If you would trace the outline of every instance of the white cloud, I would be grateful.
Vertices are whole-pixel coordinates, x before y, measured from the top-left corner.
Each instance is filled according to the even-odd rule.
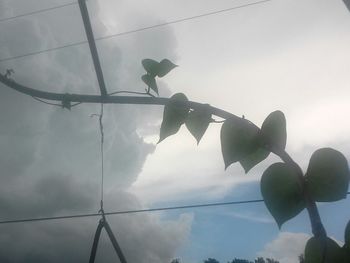
[[[303,149],[301,148],[306,145],[318,146],[347,141],[350,133],[350,126],[347,120],[350,113],[348,97],[345,95],[341,97],[335,97],[323,98],[318,101],[313,102],[309,104],[303,105],[293,110],[289,117],[288,124],[289,122],[290,146],[294,151]]]
[[[132,185],[129,190],[137,195],[146,203],[162,202],[178,200],[195,199],[209,200],[223,197],[233,189],[239,185],[258,181],[261,175],[260,171],[276,158],[270,158],[252,170],[249,174],[245,174],[243,168],[237,163],[233,164],[225,172],[220,143],[220,124],[213,127],[209,129],[198,146],[195,140],[185,127],[181,128],[179,133],[166,139],[158,144],[153,154],[149,155],[141,172],[137,179]],[[153,139],[158,140],[158,136],[154,136]]]
[[[178,45],[182,56],[179,62],[180,66],[169,78],[173,92],[183,92],[192,100],[213,104],[240,116],[244,114],[246,118],[259,125],[270,112],[279,109],[285,113],[287,120],[287,150],[303,168],[315,147],[341,147],[340,151],[348,152],[350,124],[347,120],[350,113],[348,106],[350,102],[349,79],[346,70],[350,66],[349,35],[340,32],[350,32],[343,24],[349,25],[349,15],[342,2],[312,1],[305,3],[289,1],[287,5],[274,2],[217,18],[220,22],[213,24],[209,18],[183,26],[179,25],[175,30],[179,34]],[[224,173],[221,156],[218,124],[217,129],[210,129],[197,148],[191,135],[183,129],[157,146],[154,154],[149,156],[141,173],[131,190],[141,196],[144,201],[153,202],[157,200],[196,197],[206,199],[223,197],[241,183],[257,181],[269,160],[246,175],[238,165],[234,165]],[[201,32],[202,28],[206,29],[205,34],[191,34],[187,31]],[[262,11],[274,12],[275,16],[268,16]],[[240,26],[234,26],[227,32],[227,23]],[[207,41],[209,34],[214,41]],[[298,13],[298,20],[295,19],[294,13]],[[325,21],[325,17],[333,19]],[[242,13],[247,15],[242,19]]]
[[[94,212],[98,211],[100,182],[100,157],[98,120],[90,118],[91,113],[99,113],[99,105],[82,105],[69,111],[39,103],[1,85],[0,122],[0,162],[1,166],[0,181],[0,218],[7,219]],[[145,142],[136,132],[140,126],[157,122],[159,108],[118,105],[106,105],[104,117],[105,145],[105,210],[139,209],[143,208],[135,196],[124,191],[137,177],[147,156],[153,151],[154,146]],[[98,218],[69,221],[42,222],[35,225],[25,224],[1,226],[0,243],[0,262],[86,262]],[[1,74],[9,67],[15,70],[14,80],[30,87],[51,91],[77,93],[99,93],[88,46],[84,45],[12,61],[2,62],[0,66]],[[131,215],[120,217],[109,217],[109,221],[130,261],[146,263],[150,262],[161,263],[169,261],[186,241],[193,221],[188,214],[171,220],[165,220],[160,213]],[[1,58],[53,47],[86,39],[84,33],[78,7],[72,6],[45,14],[18,19],[1,25],[0,54]],[[173,33],[169,29],[146,36],[140,35],[119,41],[111,39],[97,43],[109,91],[127,89],[144,91],[140,79],[142,68],[140,62],[143,56],[158,57],[175,57],[175,43]],[[95,35],[105,35],[108,30],[103,23],[103,13],[99,13],[99,1],[88,1]],[[1,3],[9,10],[15,9],[19,13],[39,9],[45,6],[6,1]],[[103,239],[99,248],[99,262],[115,262],[114,250],[107,248],[111,244]],[[127,19],[135,21],[153,16],[140,10],[139,16]],[[163,95],[167,90],[162,83]]]
[[[272,241],[270,243],[266,244],[263,251],[257,253],[257,256],[276,259],[282,263],[298,263],[298,256],[303,254],[304,250],[307,240],[312,236],[308,235],[310,234],[300,233],[280,232],[276,238]]]
[[[259,223],[268,224],[273,224],[276,222],[270,217],[268,217],[265,215],[258,214],[251,211],[242,212],[234,212],[230,211],[232,212],[226,212],[225,215],[231,216],[235,218],[246,220]]]
[[[257,256],[276,259],[282,263],[299,263],[298,256],[304,253],[305,246],[308,240],[311,236],[310,234],[302,233],[279,232],[278,236],[273,240],[265,245],[263,251],[258,252]],[[341,246],[343,246],[343,242],[340,241],[333,237],[329,237]]]

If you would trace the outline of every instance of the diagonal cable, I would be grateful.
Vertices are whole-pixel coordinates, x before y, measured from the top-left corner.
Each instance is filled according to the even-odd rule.
[[[75,5],[78,3],[74,2],[69,3],[65,4],[64,4],[57,6],[47,8],[34,11],[22,14],[21,14],[14,16],[5,18],[1,18],[0,21],[1,22],[3,22],[13,20],[19,18],[28,16],[45,12],[50,11],[57,9],[58,9],[69,6]]]
[[[215,11],[194,16],[184,18],[171,21],[150,26],[140,28],[122,32],[110,35],[103,36],[95,39],[97,41],[121,36],[135,33],[143,31],[166,26],[179,23],[188,21],[205,17],[210,16],[217,15],[223,13],[232,11],[238,9],[240,9],[251,6],[261,4],[272,1],[274,0],[263,0],[251,3],[220,10]],[[80,41],[73,43],[64,45],[52,48],[45,49],[24,54],[5,58],[0,59],[0,62],[8,61],[35,55],[59,50],[88,43],[87,41]]]
[[[129,214],[149,212],[175,210],[196,208],[213,207],[218,206],[237,205],[242,204],[259,203],[264,201],[262,200],[248,200],[244,201],[220,202],[216,203],[194,204],[190,205],[178,206],[163,207],[146,209],[128,210],[123,211],[105,212],[104,215],[114,215]],[[31,222],[42,221],[57,220],[64,219],[79,218],[92,217],[101,216],[101,213],[92,213],[88,214],[82,214],[62,216],[48,217],[34,218],[20,219],[8,220],[0,221],[0,224],[16,223]]]
[[[130,214],[150,212],[165,211],[175,210],[188,209],[196,208],[215,207],[222,206],[239,205],[246,204],[261,203],[265,201],[261,199],[256,199],[254,200],[233,201],[227,202],[208,203],[200,204],[195,204],[179,206],[174,206],[154,208],[145,209],[129,210],[109,212],[105,212],[105,215],[115,215]],[[49,217],[33,218],[6,220],[0,221],[0,224],[18,223],[31,222],[42,221],[55,220],[66,219],[79,218],[92,217],[101,216],[101,213],[92,213],[88,214],[83,214]],[[349,191],[346,195],[350,195]]]

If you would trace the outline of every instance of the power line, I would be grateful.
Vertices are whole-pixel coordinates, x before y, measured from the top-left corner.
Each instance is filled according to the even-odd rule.
[[[180,206],[163,207],[146,209],[130,210],[121,211],[107,212],[103,213],[106,215],[114,215],[129,214],[149,212],[185,209],[195,208],[214,207],[219,206],[236,205],[243,204],[260,203],[265,200],[259,199],[255,200],[236,201],[224,202],[210,203],[200,204],[196,204]],[[78,218],[91,217],[101,216],[101,213],[92,213],[88,214],[69,215],[65,216],[47,217],[34,218],[22,219],[8,220],[0,221],[0,224],[19,223],[29,222],[44,221]],[[347,195],[350,195],[350,192],[347,192]]]
[[[66,48],[80,45],[88,43],[87,41],[79,41],[81,42],[76,42],[74,43],[61,46],[56,47],[43,50],[33,52],[24,54],[22,55],[15,56],[2,59],[0,59],[0,63],[1,62],[18,59],[21,58],[31,56],[40,54],[54,51]]]
[[[258,203],[263,202],[263,200],[248,200],[246,201],[240,201],[224,202],[214,203],[198,204],[179,206],[168,207],[152,208],[148,209],[130,210],[110,212],[105,212],[104,215],[113,215],[128,214],[148,212],[162,211],[171,210],[175,210],[195,208],[212,207],[218,206],[235,205],[241,204]],[[64,219],[91,217],[101,216],[101,213],[92,213],[88,214],[69,215],[65,216],[47,217],[12,220],[0,221],[0,224],[18,223],[29,222],[44,221]]]
[[[169,25],[187,21],[196,19],[204,17],[210,16],[227,12],[251,6],[268,2],[272,1],[274,0],[264,0],[256,2],[233,7],[225,9],[223,9],[211,12],[198,15],[180,19],[174,20],[167,22],[162,23],[151,26],[149,26],[128,31],[110,35],[98,38],[95,40],[102,40],[120,36],[138,32],[155,28],[160,27],[167,26]]]
[[[49,11],[65,7],[78,4],[76,2],[73,2],[69,3],[61,5],[48,8],[38,10],[22,14],[6,18],[4,18],[0,19],[0,22],[3,22],[12,20],[23,17],[32,15]]]
[[[243,8],[268,2],[272,1],[274,0],[264,0],[260,1],[251,3],[220,10],[215,11],[185,18],[170,21],[150,26],[140,28],[132,30],[122,32],[97,38],[94,40],[98,41],[107,39],[121,36],[135,33],[160,27],[162,27],[187,21],[197,19],[204,17],[215,15]],[[1,62],[18,59],[21,58],[54,51],[66,48],[80,45],[88,43],[87,41],[81,41],[65,45],[47,49],[42,50],[24,54],[16,56],[0,59],[0,63]]]
[[[256,199],[254,200],[236,201],[224,202],[210,203],[200,204],[196,204],[180,206],[163,207],[157,208],[142,209],[134,210],[117,211],[111,212],[105,212],[104,215],[112,215],[131,214],[149,212],[176,210],[195,208],[213,207],[220,206],[236,205],[243,204],[260,203],[264,201],[263,199]],[[44,221],[64,219],[91,217],[101,216],[101,213],[91,213],[89,214],[68,215],[66,216],[47,217],[35,218],[21,219],[0,221],[0,224],[19,223],[29,222]],[[350,191],[346,194],[350,196]]]

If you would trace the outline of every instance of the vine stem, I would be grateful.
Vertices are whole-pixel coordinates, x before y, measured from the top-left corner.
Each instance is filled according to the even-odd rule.
[[[109,96],[111,95],[104,96],[80,94],[66,94],[41,91],[37,89],[30,88],[17,83],[4,75],[0,74],[0,82],[6,86],[19,92],[38,98],[49,100],[58,101],[69,100],[70,102],[85,103],[117,104],[132,104],[155,105],[165,105],[172,100],[171,98],[130,96]],[[309,194],[305,182],[305,178],[302,170],[298,164],[292,159],[286,151],[282,149],[273,148],[269,150],[281,158],[281,160],[294,169],[298,173],[299,181],[303,189],[306,206],[310,219],[313,235],[317,238],[324,240],[327,238],[326,230],[323,225],[315,202]],[[242,118],[221,109],[206,104],[190,101],[176,101],[179,105],[190,107],[191,109],[206,110],[219,117],[226,119],[237,119],[242,120]],[[250,123],[259,129],[255,124]]]

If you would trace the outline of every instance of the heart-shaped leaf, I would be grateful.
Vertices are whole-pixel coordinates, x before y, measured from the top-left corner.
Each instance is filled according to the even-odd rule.
[[[253,168],[253,167],[267,158],[270,153],[270,152],[262,148],[258,148],[256,151],[251,154],[250,154],[243,159],[239,161],[242,167],[244,168],[246,174],[247,173]]]
[[[154,78],[158,73],[159,69],[159,65],[160,63],[152,59],[143,59],[142,62],[142,64],[145,70],[147,71],[148,75],[152,76]]]
[[[158,95],[159,95],[158,90],[157,84],[154,77],[153,77],[150,75],[146,74],[141,77],[144,83]]]
[[[343,261],[340,262],[342,263],[349,263],[350,261],[350,247],[346,245],[345,245],[341,248],[342,252]]]
[[[258,135],[259,129],[254,125],[248,121],[244,119],[226,119],[222,126],[220,135],[222,152],[225,165],[225,170],[230,165],[235,162],[242,160],[249,155],[253,153],[259,148],[258,139]]]
[[[287,136],[286,127],[286,120],[284,114],[280,111],[275,111],[271,113],[270,113],[264,121],[261,127],[261,132],[262,138],[264,142],[265,143],[272,146],[276,146],[281,149],[285,149]]]
[[[297,174],[294,170],[284,163],[275,163],[268,167],[264,172],[261,179],[261,192],[265,203],[268,209],[276,221],[279,227],[285,222],[299,214],[305,207],[303,196],[303,191]]]
[[[197,142],[198,145],[201,139],[208,127],[211,121],[211,112],[205,109],[202,110],[196,110],[189,112],[188,116],[185,123],[186,126],[192,135],[196,138]]]
[[[306,178],[308,190],[315,201],[322,202],[331,202],[346,198],[350,177],[348,163],[343,154],[331,148],[323,148],[314,152],[310,159],[309,165],[306,174]]]
[[[178,66],[174,64],[169,60],[167,59],[163,59],[159,64],[158,66],[158,70],[156,75],[159,77],[162,77],[169,73],[170,71],[176,67]]]
[[[326,241],[324,246],[323,242],[320,239],[313,237],[308,240],[308,241],[306,245],[304,254],[305,256],[305,263],[338,263],[336,262],[342,263],[343,261],[343,253],[341,249],[337,243],[333,240],[329,238],[328,237]],[[324,257],[324,261],[323,260]]]
[[[185,121],[188,115],[189,107],[184,105],[178,102],[183,102],[188,101],[187,97],[182,93],[177,93],[172,96],[170,101],[165,105],[163,115],[163,119],[160,130],[160,137],[158,143],[159,143],[167,137],[177,133],[181,126]]]
[[[345,231],[345,238],[344,241],[345,239],[345,244],[350,250],[350,220],[347,224]]]

